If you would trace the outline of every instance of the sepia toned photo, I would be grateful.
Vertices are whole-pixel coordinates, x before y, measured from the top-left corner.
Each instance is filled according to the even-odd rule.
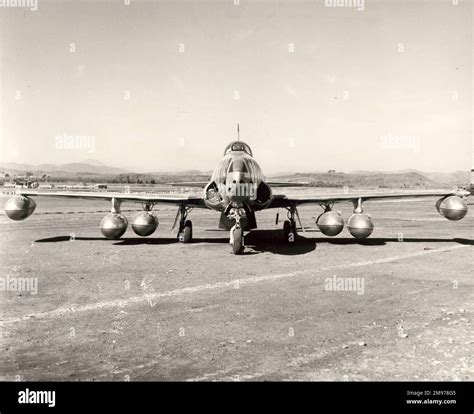
[[[0,0],[1,57],[0,180],[0,380],[19,384],[16,404],[54,407],[60,396],[28,385],[48,381],[71,382],[428,382],[464,383],[474,381],[473,290],[473,65],[473,1],[463,0],[188,0]],[[402,404],[455,405],[460,394],[424,394],[408,387]]]

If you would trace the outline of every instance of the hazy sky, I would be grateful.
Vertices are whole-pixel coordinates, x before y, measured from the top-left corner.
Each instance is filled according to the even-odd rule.
[[[198,169],[207,171],[214,167],[228,142],[236,137],[236,122],[240,122],[242,138],[252,147],[255,157],[265,172],[339,170],[394,170],[412,168],[428,171],[468,170],[472,165],[472,25],[472,2],[466,0],[418,1],[366,1],[361,12],[355,7],[326,7],[324,0],[306,1],[222,1],[168,2],[128,0],[39,2],[37,12],[24,8],[0,8],[2,95],[1,162],[60,163],[94,159],[110,165],[146,171]]]

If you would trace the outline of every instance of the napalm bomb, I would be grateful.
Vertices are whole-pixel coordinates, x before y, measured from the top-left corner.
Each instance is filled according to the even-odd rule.
[[[155,232],[159,224],[158,219],[152,211],[156,204],[173,205],[178,206],[173,229],[178,225],[177,240],[184,243],[192,243],[193,235],[192,222],[187,218],[193,208],[212,209],[220,214],[218,227],[230,231],[229,238],[234,254],[241,254],[244,249],[244,232],[257,228],[256,212],[271,208],[278,209],[277,224],[280,210],[286,211],[287,217],[283,224],[283,241],[290,243],[294,242],[298,232],[297,223],[303,229],[297,207],[306,204],[317,204],[324,210],[315,222],[323,235],[333,237],[341,233],[345,224],[344,219],[338,211],[333,209],[334,205],[341,202],[352,202],[354,207],[353,214],[347,219],[347,227],[350,234],[357,239],[364,239],[371,235],[375,227],[372,217],[363,210],[363,203],[372,200],[399,199],[426,197],[438,197],[435,207],[441,215],[449,220],[455,221],[463,219],[468,211],[466,199],[471,192],[461,189],[449,191],[424,191],[395,193],[387,192],[383,193],[316,195],[289,197],[272,193],[274,187],[311,186],[307,183],[271,182],[266,179],[249,146],[241,140],[238,127],[238,140],[232,142],[225,148],[223,157],[214,170],[208,182],[179,183],[178,185],[189,187],[201,187],[203,192],[201,197],[189,196],[165,196],[146,193],[110,192],[77,193],[73,192],[40,192],[29,189],[19,189],[19,194],[8,200],[5,206],[5,213],[11,220],[20,221],[26,219],[35,211],[36,204],[31,197],[58,197],[91,199],[109,201],[111,205],[111,212],[102,219],[100,226],[102,234],[108,239],[118,239],[124,235],[128,227],[128,220],[120,211],[122,202],[140,203],[143,210],[133,216],[131,224],[133,231],[141,237],[147,237]]]

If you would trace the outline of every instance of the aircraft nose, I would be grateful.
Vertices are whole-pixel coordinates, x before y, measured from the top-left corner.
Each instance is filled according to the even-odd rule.
[[[238,172],[234,171],[234,172],[232,175],[232,183],[235,184],[239,184],[247,182],[245,174],[242,172]]]
[[[233,162],[232,166],[232,170],[234,173],[241,172],[239,173],[246,172],[246,167],[244,161],[241,159],[235,159]]]

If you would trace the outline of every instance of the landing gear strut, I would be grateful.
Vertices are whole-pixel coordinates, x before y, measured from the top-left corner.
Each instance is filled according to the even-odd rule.
[[[297,233],[295,215],[297,216],[298,212],[297,214],[296,206],[293,205],[287,208],[287,210],[288,220],[285,220],[284,223],[283,230],[283,234],[284,242],[294,242],[297,235]]]
[[[180,205],[178,212],[175,223],[179,215],[180,216],[178,235],[177,237],[179,242],[186,243],[190,243],[192,240],[192,223],[190,220],[186,220],[188,213],[192,209],[184,205]]]
[[[228,215],[229,219],[235,220],[235,225],[231,228],[230,232],[230,236],[229,243],[232,245],[233,253],[237,255],[243,253],[244,249],[244,237],[243,230],[241,224],[241,218],[245,216],[245,210],[242,208],[233,208]]]

